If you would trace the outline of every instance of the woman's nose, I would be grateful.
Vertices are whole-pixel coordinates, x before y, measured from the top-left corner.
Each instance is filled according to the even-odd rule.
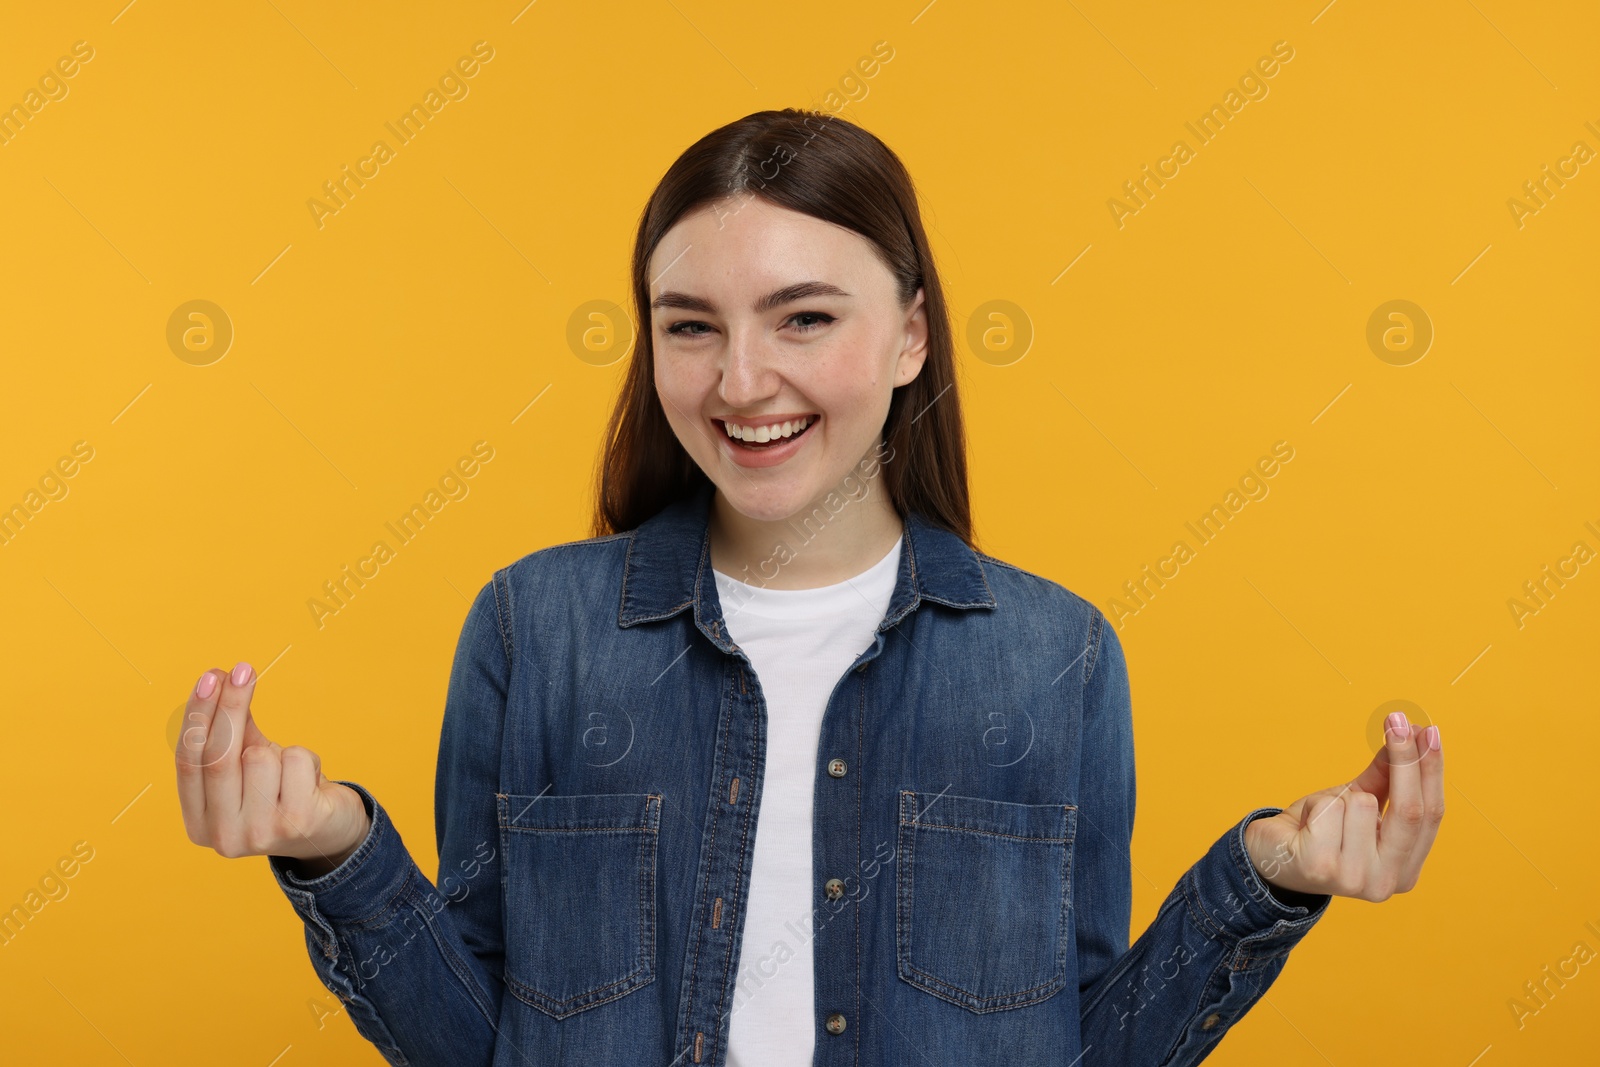
[[[760,341],[746,334],[735,334],[723,352],[719,390],[723,402],[735,407],[741,407],[771,395],[777,390],[778,378],[771,361],[771,354]]]

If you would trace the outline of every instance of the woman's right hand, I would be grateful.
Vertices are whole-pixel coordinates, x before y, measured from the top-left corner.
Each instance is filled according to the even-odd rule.
[[[183,817],[189,840],[229,858],[266,855],[295,859],[295,874],[309,879],[331,871],[349,857],[366,837],[370,824],[361,796],[349,787],[329,780],[321,773],[319,756],[302,746],[285,747],[264,737],[249,710],[256,677],[249,663],[240,662],[230,675],[219,668],[206,671],[190,694],[175,753],[177,781]]]

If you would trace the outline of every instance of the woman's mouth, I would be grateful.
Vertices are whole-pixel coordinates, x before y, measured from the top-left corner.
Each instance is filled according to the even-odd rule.
[[[745,466],[768,466],[785,460],[801,447],[820,417],[814,413],[776,423],[746,424],[727,419],[713,419],[722,428],[725,444],[735,461]]]

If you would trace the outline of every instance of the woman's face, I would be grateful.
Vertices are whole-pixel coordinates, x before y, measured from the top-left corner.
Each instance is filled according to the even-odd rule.
[[[660,240],[649,266],[655,385],[671,427],[687,452],[737,511],[757,521],[781,521],[802,511],[836,487],[878,443],[894,388],[915,379],[925,358],[927,334],[921,289],[908,309],[898,304],[893,277],[865,237],[842,227],[750,197],[727,199],[687,214]]]

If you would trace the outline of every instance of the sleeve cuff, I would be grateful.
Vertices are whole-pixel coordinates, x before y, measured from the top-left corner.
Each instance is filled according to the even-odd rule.
[[[368,833],[356,850],[333,870],[313,879],[300,878],[289,869],[293,861],[286,857],[268,856],[268,864],[276,880],[302,918],[332,936],[328,922],[367,920],[375,915],[396,898],[408,879],[412,864],[400,836],[382,807],[366,789],[353,781],[338,780],[361,795],[370,823]]]
[[[1284,952],[1294,946],[1325,913],[1331,901],[1332,895],[1295,893],[1270,887],[1253,866],[1245,846],[1244,829],[1252,819],[1274,815],[1284,810],[1278,807],[1261,807],[1250,812],[1216,841],[1185,881],[1185,890],[1193,920],[1213,934],[1236,940],[1250,940],[1253,955],[1267,950]]]

